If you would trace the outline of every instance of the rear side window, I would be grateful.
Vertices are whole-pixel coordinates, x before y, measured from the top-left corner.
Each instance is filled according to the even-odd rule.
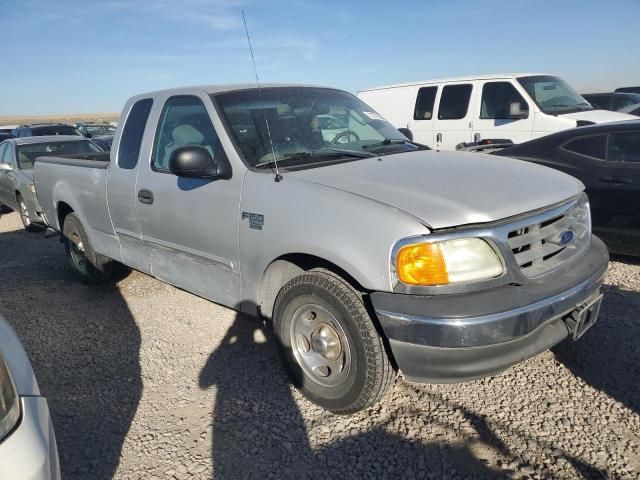
[[[153,103],[153,99],[143,99],[136,102],[133,106],[126,121],[122,131],[118,151],[118,164],[120,168],[127,169],[134,169],[137,165],[144,131],[151,108]]]
[[[510,82],[489,82],[483,85],[481,103],[481,111],[480,118],[485,119],[506,119],[511,118],[509,109],[511,103],[520,103],[520,110],[524,112],[528,111],[528,106],[525,100]]]
[[[631,162],[635,163],[640,162],[640,131],[632,131],[630,132],[623,132],[610,134],[607,152],[607,161],[627,162]]]
[[[438,119],[443,120],[449,120],[462,119],[467,115],[472,89],[472,84],[464,84],[462,85],[449,85],[444,87],[440,101],[438,115]]]
[[[414,120],[431,120],[432,118],[436,95],[437,91],[437,87],[423,87],[419,89],[414,112]]]
[[[567,143],[563,148],[568,151],[582,155],[602,160],[604,160],[605,156],[607,140],[607,135],[600,135],[580,137]]]

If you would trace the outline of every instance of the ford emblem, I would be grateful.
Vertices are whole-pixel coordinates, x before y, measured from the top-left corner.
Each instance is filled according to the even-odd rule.
[[[561,233],[559,238],[561,246],[562,245],[566,245],[568,244],[573,240],[574,236],[574,232],[570,230],[568,230]]]

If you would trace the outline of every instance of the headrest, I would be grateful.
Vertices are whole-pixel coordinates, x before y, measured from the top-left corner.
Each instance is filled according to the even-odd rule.
[[[191,125],[186,124],[176,127],[172,132],[172,137],[175,143],[179,145],[190,145],[194,144],[197,145],[203,143],[204,137],[201,132]]]

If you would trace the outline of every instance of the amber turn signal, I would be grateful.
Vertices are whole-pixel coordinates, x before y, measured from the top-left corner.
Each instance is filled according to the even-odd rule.
[[[449,284],[449,278],[444,257],[442,251],[437,243],[420,243],[402,247],[398,252],[396,266],[396,273],[399,280],[404,283],[410,285],[420,285],[424,286],[441,285]]]

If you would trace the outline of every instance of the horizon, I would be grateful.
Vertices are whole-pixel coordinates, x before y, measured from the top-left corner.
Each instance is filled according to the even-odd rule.
[[[128,97],[144,92],[188,85],[256,82],[241,14],[244,8],[261,83],[301,83],[331,86],[352,92],[382,85],[461,76],[473,76],[508,71],[541,71],[562,77],[582,93],[611,91],[617,87],[640,83],[640,66],[632,47],[640,38],[634,22],[640,12],[640,1],[614,0],[604,5],[597,1],[537,2],[493,0],[479,4],[468,0],[408,2],[401,8],[381,2],[341,4],[332,0],[321,4],[300,0],[262,0],[249,3],[245,0],[186,0],[177,5],[172,0],[152,0],[138,3],[121,0],[106,0],[95,5],[73,0],[52,3],[45,0],[25,0],[4,10],[0,23],[10,50],[19,50],[20,55],[5,57],[14,66],[3,71],[0,105],[1,117],[94,114],[101,111],[119,114]]]

